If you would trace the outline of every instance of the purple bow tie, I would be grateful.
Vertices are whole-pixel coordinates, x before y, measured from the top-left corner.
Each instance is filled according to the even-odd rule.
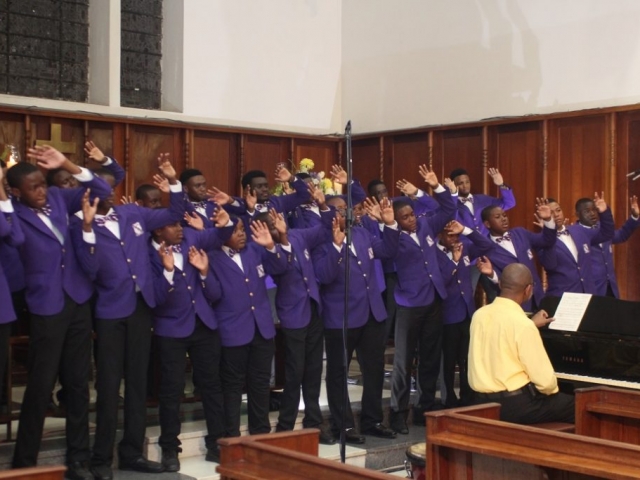
[[[459,197],[459,199],[463,204],[468,202],[472,204],[474,203],[473,197]]]
[[[200,208],[201,209],[206,210],[207,202],[205,201],[201,201],[199,202],[191,202],[194,208],[196,209]]]
[[[96,225],[103,227],[105,226],[106,222],[111,221],[115,221],[116,223],[119,219],[119,216],[115,212],[110,214],[98,217],[95,218],[95,221]]]
[[[308,204],[303,204],[302,203],[301,208],[306,209],[311,209],[315,207],[317,207],[317,205],[315,201],[312,202]]]
[[[509,233],[507,232],[501,237],[499,237],[495,239],[496,243],[500,243],[504,241],[511,241],[511,237]]]
[[[233,249],[229,248],[227,253],[230,258],[232,258],[239,252]]]
[[[564,231],[559,231],[557,232],[557,236],[559,237],[563,235],[570,235],[569,231],[566,229],[562,230]]]
[[[176,244],[169,247],[173,252],[182,254],[182,249],[180,244]]]
[[[47,203],[44,207],[38,208],[31,208],[32,211],[37,214],[42,214],[48,216],[50,216],[52,212],[51,205]]]

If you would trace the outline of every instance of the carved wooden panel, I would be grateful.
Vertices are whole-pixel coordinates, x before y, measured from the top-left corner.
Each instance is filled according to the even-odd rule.
[[[0,154],[3,153],[7,145],[12,145],[16,147],[22,160],[26,160],[25,151],[25,129],[24,118],[22,115],[7,113],[0,113]]]
[[[304,158],[309,158],[313,160],[315,164],[314,171],[319,172],[324,171],[327,178],[331,178],[329,174],[332,165],[338,164],[338,143],[319,140],[305,139],[294,139],[294,154],[292,159],[295,165],[299,165],[300,160]],[[342,165],[344,169],[347,165]]]
[[[26,139],[31,147],[37,142],[40,144],[47,144],[55,147],[62,152],[72,161],[77,164],[81,165],[85,165],[84,146],[85,139],[84,130],[84,121],[80,120],[64,118],[41,116],[32,116],[31,121],[30,138]]]
[[[357,140],[356,138],[352,142],[353,172],[354,178],[358,179],[366,190],[368,183],[372,180],[381,178],[380,165],[380,141],[378,137]],[[346,161],[346,150],[345,152],[345,163]],[[384,175],[387,176],[387,171]]]
[[[277,164],[281,162],[288,163],[291,157],[290,146],[290,140],[287,138],[252,135],[246,135],[243,147],[243,168],[238,179],[236,184],[240,186],[240,177],[249,170],[260,170],[264,172],[269,180],[271,188],[274,186],[274,174]]]
[[[495,167],[499,169],[505,182],[512,187],[516,200],[516,206],[508,212],[511,227],[521,226],[532,230],[533,214],[535,210],[535,197],[543,197],[543,163],[541,122],[532,122],[513,125],[505,125],[489,129],[488,167]],[[499,196],[499,189],[489,179],[489,195]]]
[[[193,137],[193,168],[200,169],[207,180],[208,187],[215,186],[223,191],[234,195],[238,194],[236,179],[238,175],[237,160],[237,148],[238,136],[234,134],[205,131],[195,131]]]
[[[421,133],[388,137],[388,142],[385,143],[385,181],[389,191],[392,196],[400,196],[401,192],[395,187],[396,181],[405,179],[423,190],[426,186],[422,178],[417,171],[420,164],[429,164],[428,151],[428,135],[425,131]]]
[[[483,140],[481,128],[468,128],[434,132],[434,166],[440,179],[450,175],[451,171],[458,168],[463,168],[468,171],[471,182],[471,192],[486,193],[484,189],[484,182],[485,169],[483,165]]]

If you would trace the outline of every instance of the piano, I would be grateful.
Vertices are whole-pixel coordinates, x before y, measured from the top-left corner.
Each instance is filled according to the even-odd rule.
[[[640,302],[625,301],[609,297],[593,296],[590,302],[577,332],[554,331],[546,327],[541,330],[542,340],[558,378],[560,390],[571,394],[575,388],[597,385],[602,385],[634,389],[640,389]],[[560,297],[545,297],[540,306],[552,317],[560,301]]]

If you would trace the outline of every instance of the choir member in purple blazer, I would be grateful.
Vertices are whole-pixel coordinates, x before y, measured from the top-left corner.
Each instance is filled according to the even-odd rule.
[[[267,223],[274,242],[279,243],[287,257],[288,268],[281,274],[272,276],[277,288],[275,304],[284,340],[285,368],[285,381],[276,431],[293,430],[299,409],[301,389],[305,407],[303,422],[303,428],[320,428],[320,442],[324,444],[334,444],[336,439],[322,427],[323,420],[319,403],[321,383],[324,330],[320,314],[322,308],[318,284],[310,254],[316,247],[330,240],[333,211],[327,207],[324,195],[320,189],[314,188],[313,197],[318,206],[323,223],[310,228],[288,229],[284,216],[273,209],[267,214],[262,212],[256,218]]]
[[[271,365],[275,349],[274,341],[275,327],[265,283],[265,276],[283,274],[287,267],[287,259],[280,247],[276,246],[266,225],[259,221],[250,223],[253,242],[247,242],[243,221],[238,221],[233,234],[220,249],[214,249],[209,252],[210,265],[222,288],[221,298],[214,306],[222,347],[220,372],[223,390],[225,417],[225,437],[240,436],[240,416],[243,388],[246,382],[248,401],[248,426],[250,434],[269,433],[271,429],[269,418],[269,408]]]
[[[614,268],[613,252],[612,245],[627,241],[640,224],[640,211],[638,204],[637,197],[633,195],[630,199],[631,215],[623,225],[623,226],[615,231],[612,239],[593,245],[591,258],[592,262],[591,266],[595,285],[595,294],[603,296],[610,296],[619,298],[619,290]],[[576,202],[576,214],[578,218],[578,224],[585,229],[597,229],[601,227],[599,222],[603,211],[595,204],[597,199],[582,198]]]
[[[89,301],[93,291],[91,283],[78,264],[70,236],[69,218],[81,208],[83,196],[87,187],[100,198],[106,198],[111,190],[104,181],[74,164],[53,147],[43,146],[29,150],[29,156],[37,160],[39,165],[47,169],[62,168],[71,174],[82,184],[82,188],[69,189],[47,188],[45,177],[37,167],[27,162],[21,162],[9,169],[7,175],[13,198],[13,206],[25,238],[19,252],[24,268],[26,288],[25,295],[31,318],[29,345],[29,374],[21,411],[13,463],[14,468],[36,466],[47,406],[58,374],[66,391],[67,413],[66,429],[68,477],[74,479],[84,479],[92,477],[85,465],[90,457],[88,419],[88,383],[90,370],[91,332],[91,314]]]
[[[74,233],[79,261],[94,283],[97,292],[94,327],[97,335],[97,379],[96,432],[91,464],[91,472],[97,480],[110,480],[113,474],[111,469],[118,418],[119,394],[121,379],[125,379],[124,431],[122,439],[118,445],[119,469],[155,473],[163,472],[163,465],[148,460],[142,455],[146,429],[146,410],[147,376],[151,341],[152,309],[156,304],[151,265],[148,253],[148,234],[155,229],[180,220],[184,214],[183,192],[167,154],[161,154],[158,159],[158,168],[162,174],[154,177],[156,186],[170,195],[170,209],[147,209],[134,204],[114,206],[113,190],[109,197],[95,206],[85,207],[82,221],[76,222]],[[116,181],[110,171],[98,171],[112,188]]]
[[[406,421],[409,405],[412,367],[416,346],[419,350],[418,379],[421,394],[418,403],[414,407],[414,420],[424,424],[423,412],[442,408],[435,398],[436,384],[440,368],[442,327],[441,302],[446,296],[446,289],[438,266],[436,242],[438,233],[454,218],[455,208],[449,190],[441,185],[433,171],[422,165],[418,169],[426,183],[433,189],[435,198],[440,206],[434,215],[417,218],[411,203],[399,201],[394,202],[395,216],[402,231],[397,252],[394,258],[398,277],[394,295],[397,305],[395,335],[394,369],[392,375],[392,384],[390,420],[391,428],[402,434],[409,433]]]
[[[245,193],[244,204],[247,216],[252,217],[257,213],[265,212],[273,208],[279,213],[286,214],[309,200],[310,196],[306,182],[292,174],[283,165],[278,165],[275,173],[276,181],[289,184],[294,191],[294,193],[277,196],[271,194],[266,174],[258,170],[253,170],[248,172],[243,175],[241,182],[242,187]]]
[[[469,333],[471,317],[475,311],[475,303],[470,273],[476,268],[476,259],[491,250],[492,244],[488,238],[456,221],[451,221],[438,236],[438,263],[446,287],[447,295],[442,304],[443,329],[442,333],[443,377],[446,393],[446,407],[452,407],[470,405],[473,399],[473,393],[467,380],[467,360],[469,344]],[[459,373],[460,396],[459,403],[454,390],[455,368],[457,364]]]
[[[544,295],[542,284],[538,274],[534,260],[534,250],[541,248],[552,248],[556,242],[557,236],[556,225],[552,218],[551,210],[545,199],[536,199],[538,217],[542,220],[544,225],[541,233],[534,233],[520,226],[509,230],[509,220],[505,212],[500,206],[494,205],[485,208],[482,212],[482,216],[485,226],[489,232],[489,238],[494,244],[492,249],[486,256],[490,259],[494,269],[499,276],[506,266],[512,263],[521,263],[527,266],[531,272],[534,284],[533,285],[533,296],[522,304],[523,309],[530,312],[538,308]]]
[[[156,305],[153,311],[154,325],[161,371],[161,380],[159,396],[159,413],[161,433],[158,443],[162,449],[162,463],[166,471],[174,472],[180,469],[178,455],[180,451],[180,406],[185,384],[185,360],[187,353],[192,363],[195,379],[201,395],[207,428],[205,443],[207,450],[206,460],[219,462],[219,451],[216,441],[224,435],[224,415],[222,391],[219,370],[221,348],[217,322],[211,305],[221,298],[221,286],[209,268],[208,255],[204,252],[220,247],[232,234],[234,227],[227,212],[219,207],[214,213],[215,227],[201,231],[182,227],[181,222],[175,222],[153,231],[149,252],[155,276],[154,280]]]
[[[397,249],[399,233],[390,202],[386,199],[379,205],[371,204],[370,213],[381,220],[385,224],[382,239],[376,237],[363,228],[353,228],[351,249],[348,253],[345,246],[344,217],[346,213],[346,204],[342,198],[335,197],[328,203],[340,213],[333,223],[333,241],[320,246],[312,253],[314,268],[321,287],[322,317],[325,329],[326,369],[326,382],[333,434],[339,434],[343,429],[348,443],[365,443],[365,438],[357,433],[350,405],[343,411],[343,387],[346,381],[344,373],[342,328],[345,310],[345,262],[350,262],[351,269],[348,304],[347,357],[350,361],[355,349],[363,376],[363,388],[360,424],[362,433],[387,438],[395,438],[395,433],[382,424],[383,416],[381,403],[384,371],[385,325],[386,313],[378,284],[375,278],[374,258],[391,258]]]
[[[600,215],[601,228],[594,229],[584,228],[579,224],[566,225],[566,219],[560,205],[553,199],[547,199],[557,227],[557,241],[553,247],[544,249],[537,249],[536,253],[541,264],[547,273],[548,284],[546,294],[559,297],[565,292],[597,294],[595,277],[592,270],[594,247],[613,238],[615,226],[610,208],[606,208]],[[598,201],[604,203],[604,199]]]

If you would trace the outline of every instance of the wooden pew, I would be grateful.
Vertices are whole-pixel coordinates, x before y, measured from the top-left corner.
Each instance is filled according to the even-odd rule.
[[[272,479],[288,480],[301,479],[326,480],[388,480],[390,476],[379,472],[341,463],[333,460],[318,458],[318,429],[305,429],[301,430],[270,434],[240,437],[229,439],[222,439],[218,441],[221,448],[221,462],[217,469],[221,476],[221,480],[239,480]]]
[[[62,480],[67,469],[66,466],[43,466],[27,468],[14,469],[0,472],[0,480]]]
[[[640,445],[640,392],[632,390],[603,387],[594,387],[575,390],[576,410],[576,434],[577,434]]]
[[[427,416],[427,479],[438,480],[463,479],[467,480],[502,479],[508,480],[609,478],[614,479],[640,479],[640,446],[520,425],[498,421],[500,404],[486,404],[452,411],[430,412]]]

